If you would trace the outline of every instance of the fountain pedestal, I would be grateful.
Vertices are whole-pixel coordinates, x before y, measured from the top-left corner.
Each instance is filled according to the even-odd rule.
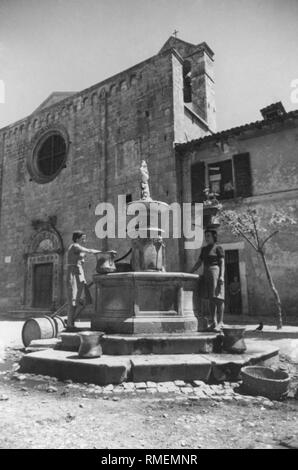
[[[116,273],[104,275],[97,275],[93,277],[96,288],[96,298],[95,311],[91,323],[92,330],[100,330],[109,333],[139,334],[170,333],[186,333],[198,331],[198,319],[197,275],[184,273],[150,272],[138,272]]]

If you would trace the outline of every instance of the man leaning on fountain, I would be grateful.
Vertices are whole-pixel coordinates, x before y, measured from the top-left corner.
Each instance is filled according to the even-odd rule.
[[[100,250],[90,249],[83,246],[86,241],[86,234],[81,231],[75,231],[72,236],[73,243],[69,247],[67,253],[67,276],[66,280],[67,284],[68,308],[67,330],[73,329],[76,316],[76,311],[83,292],[87,287],[84,270],[84,263],[86,254],[97,254],[102,252]]]

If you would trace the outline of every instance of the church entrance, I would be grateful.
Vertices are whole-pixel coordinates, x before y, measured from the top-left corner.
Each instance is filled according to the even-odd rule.
[[[53,295],[53,263],[45,263],[43,264],[36,264],[34,267],[33,292],[33,307],[48,308],[52,307]]]
[[[38,308],[46,310],[54,310],[64,303],[63,292],[63,247],[62,238],[53,225],[48,222],[40,222],[32,236],[28,246],[28,250],[25,256],[26,262],[25,288],[24,291],[24,305],[29,308]]]

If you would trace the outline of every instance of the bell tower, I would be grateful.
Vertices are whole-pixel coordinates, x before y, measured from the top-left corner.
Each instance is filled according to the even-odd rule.
[[[185,107],[191,112],[195,113],[206,125],[206,130],[213,133],[216,132],[216,116],[215,95],[214,72],[214,53],[209,46],[205,42],[195,45],[182,40],[172,35],[159,52],[161,53],[169,49],[175,49],[183,60],[182,74],[183,76],[183,98]]]
[[[204,119],[207,122],[208,126],[212,132],[216,132],[216,113],[215,100],[214,77],[214,54],[207,44],[204,42],[196,46],[195,50],[190,56],[185,58],[185,62],[190,64],[190,72],[189,72],[191,88],[192,99],[190,103],[194,112]]]

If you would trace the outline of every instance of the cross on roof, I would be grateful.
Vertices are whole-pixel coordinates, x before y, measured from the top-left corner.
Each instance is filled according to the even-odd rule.
[[[175,29],[173,33],[172,33],[175,38],[177,38],[177,36],[179,31]]]

